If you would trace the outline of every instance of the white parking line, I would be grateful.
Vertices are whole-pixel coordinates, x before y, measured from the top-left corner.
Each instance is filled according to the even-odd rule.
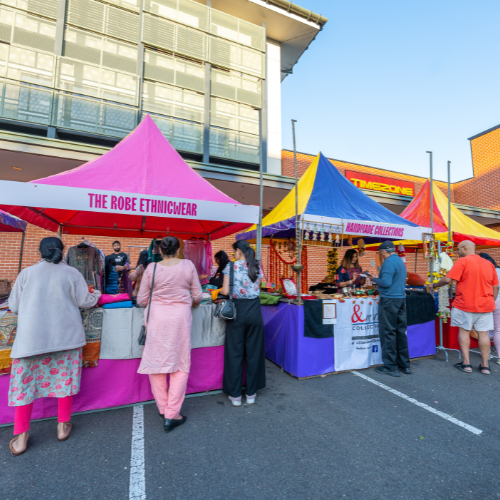
[[[133,408],[132,440],[131,451],[130,475],[129,496],[129,500],[146,500],[145,483],[145,466],[144,443],[144,407],[141,405]]]
[[[426,404],[420,402],[373,379],[359,372],[353,370],[351,373],[356,376],[360,377],[390,392],[395,395],[408,401],[426,410],[439,416],[444,419],[457,425],[473,433],[473,434],[480,435],[483,431],[461,421]]]

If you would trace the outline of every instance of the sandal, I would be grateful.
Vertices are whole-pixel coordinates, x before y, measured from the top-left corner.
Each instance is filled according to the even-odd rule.
[[[485,366],[483,367],[480,363],[479,368],[480,372],[484,375],[491,375],[491,370],[489,366]],[[484,373],[484,371],[486,371],[489,373]]]
[[[469,374],[472,373],[472,365],[468,364],[469,365],[466,365],[461,362],[454,365],[456,368],[464,372]],[[464,368],[470,368],[470,371],[468,371]]]
[[[70,426],[69,429],[69,430],[66,436],[62,438],[57,437],[59,441],[62,442],[66,440],[70,437],[71,432],[73,428],[73,424],[69,422],[65,422],[66,424]]]
[[[14,442],[18,439],[19,436],[14,437],[9,443],[9,448],[11,452],[14,456],[18,456],[22,454],[26,451],[27,447],[26,445],[26,447],[23,451],[17,452],[13,447]]]

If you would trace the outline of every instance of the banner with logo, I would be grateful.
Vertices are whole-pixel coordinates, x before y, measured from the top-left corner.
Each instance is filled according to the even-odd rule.
[[[365,368],[382,363],[381,349],[378,325],[378,299],[364,298],[362,299],[348,299],[342,303],[337,303],[337,322],[334,328],[334,351],[335,371],[341,371]]]

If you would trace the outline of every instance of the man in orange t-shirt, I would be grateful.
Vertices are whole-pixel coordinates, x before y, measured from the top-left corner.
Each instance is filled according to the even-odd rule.
[[[459,326],[459,341],[463,357],[463,362],[455,364],[457,368],[467,373],[472,373],[472,367],[469,360],[470,332],[474,327],[478,335],[478,341],[482,358],[482,363],[479,368],[482,374],[490,375],[491,371],[488,364],[491,344],[488,331],[493,330],[493,312],[495,308],[495,303],[499,290],[499,282],[495,268],[490,262],[475,254],[475,244],[470,241],[462,241],[458,245],[459,258],[448,274],[437,283],[433,285],[433,289],[449,284],[453,280],[457,282],[455,299],[451,313],[451,326]]]

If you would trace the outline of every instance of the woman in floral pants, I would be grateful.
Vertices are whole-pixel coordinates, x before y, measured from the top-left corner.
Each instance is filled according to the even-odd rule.
[[[13,359],[12,364],[9,395],[9,406],[15,407],[14,431],[15,438],[8,444],[13,455],[21,455],[27,448],[31,416],[34,400],[43,397],[51,397],[58,398],[58,440],[63,441],[69,437],[72,427],[70,423],[73,395],[79,393],[82,361],[82,347],[86,342],[79,309],[87,309],[96,305],[100,296],[100,291],[90,293],[84,278],[79,272],[62,261],[63,244],[58,238],[51,237],[42,239],[40,245],[41,261],[20,273],[9,298],[9,308],[18,315],[18,328],[11,355]]]

